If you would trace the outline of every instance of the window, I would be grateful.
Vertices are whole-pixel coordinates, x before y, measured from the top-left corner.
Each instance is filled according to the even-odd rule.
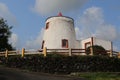
[[[91,42],[86,42],[85,45],[85,49],[86,49],[91,46]]]
[[[68,48],[68,40],[66,39],[62,39],[62,47],[64,48]]]
[[[43,49],[45,41],[43,40],[41,49]]]
[[[49,22],[47,22],[46,25],[46,31],[49,27]]]

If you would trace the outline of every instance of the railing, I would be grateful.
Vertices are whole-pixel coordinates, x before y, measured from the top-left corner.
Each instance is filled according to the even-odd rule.
[[[42,54],[42,50],[26,50],[23,48],[22,50],[10,51],[7,50],[3,52],[0,52],[0,56],[4,56],[7,57],[11,55],[21,55],[21,57],[24,57],[26,55],[38,54]]]
[[[67,54],[71,56],[71,55],[84,55],[86,53],[86,50],[85,49],[71,49],[70,47],[69,49],[46,49],[46,48],[44,48],[44,51],[46,51],[45,54],[49,54],[50,53],[64,54],[64,55]],[[45,49],[46,49],[46,50]]]
[[[120,58],[120,52],[114,51],[113,52],[113,56],[118,56],[116,57]]]
[[[72,48],[66,49],[49,49],[45,48],[43,49],[43,53],[45,56],[50,53],[64,54],[65,55],[66,54],[70,56],[75,55],[87,55],[86,52],[86,50],[84,49],[70,49]],[[111,50],[108,50],[104,51],[96,51],[99,53],[103,53],[107,52],[107,53],[111,58],[113,55],[113,51]],[[89,51],[90,54],[88,55],[93,55],[93,50],[94,49],[90,48],[90,53]]]
[[[21,57],[24,57],[26,55],[39,54],[44,54],[44,56],[47,56],[47,54],[55,53],[56,54],[69,55],[69,56],[76,55],[86,55],[86,50],[84,49],[71,49],[73,48],[65,49],[49,49],[45,48],[40,50],[26,50],[23,48],[22,50],[10,51],[7,50],[3,52],[0,52],[0,56],[3,56],[8,57],[10,55],[21,55]],[[119,52],[114,51],[110,50],[106,50],[107,54],[111,57],[119,53]],[[91,47],[90,51],[90,55],[93,55],[93,50]],[[102,53],[104,51],[97,51],[98,53]]]
[[[4,56],[5,54],[5,52],[0,52],[0,56]]]

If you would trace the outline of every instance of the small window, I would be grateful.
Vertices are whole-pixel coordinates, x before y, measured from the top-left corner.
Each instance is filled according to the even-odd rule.
[[[45,41],[43,40],[41,49],[43,49]]]
[[[64,48],[68,48],[68,40],[66,39],[62,39],[62,47]]]
[[[46,25],[46,29],[50,28],[49,27],[49,22],[47,22]]]
[[[85,49],[86,49],[91,46],[91,42],[87,42],[86,44],[85,42]]]

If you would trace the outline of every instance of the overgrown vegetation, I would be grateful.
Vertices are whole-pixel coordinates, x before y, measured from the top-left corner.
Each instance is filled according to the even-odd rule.
[[[43,55],[32,55],[32,56],[30,55],[26,56],[23,58],[22,58],[19,56],[9,56],[8,58],[0,57],[1,64],[2,64],[8,67],[12,67],[16,68],[25,69],[32,71],[36,71],[40,72],[51,73],[68,74],[76,72],[120,72],[120,59],[116,58],[112,58],[104,56],[67,56],[54,54],[51,54],[47,55],[47,57],[43,57]]]
[[[92,45],[94,46],[89,46],[86,50],[86,54],[89,55],[91,53],[90,50],[91,52],[90,48],[92,47],[93,51],[93,55],[101,55],[108,56],[107,52],[102,46],[96,45]]]
[[[8,41],[10,37],[12,32],[10,30],[13,28],[7,24],[7,21],[2,18],[0,18],[0,51],[5,51],[6,49],[9,50],[13,50],[13,48],[11,44],[10,45]]]

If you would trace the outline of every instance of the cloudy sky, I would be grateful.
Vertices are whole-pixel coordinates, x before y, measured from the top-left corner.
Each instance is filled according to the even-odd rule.
[[[7,20],[9,25],[12,26],[13,26],[12,33],[13,31],[11,38],[9,39],[9,43],[11,43],[16,49],[20,49],[23,47],[27,49],[39,49],[41,44],[42,36],[44,31],[45,21],[47,17],[52,16],[56,16],[61,11],[64,16],[68,16],[73,18],[75,22],[75,27],[77,38],[78,39],[84,39],[93,36],[93,37],[97,37],[105,40],[109,40],[113,42],[114,50],[120,51],[120,0],[0,0],[0,17],[2,17]]]

